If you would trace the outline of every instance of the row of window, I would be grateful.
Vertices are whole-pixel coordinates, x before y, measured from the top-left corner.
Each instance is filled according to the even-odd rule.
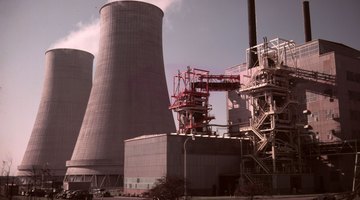
[[[150,189],[150,184],[125,184],[125,188],[134,189]]]
[[[338,118],[338,114],[333,112],[333,110],[331,109],[327,110],[322,110],[315,112],[312,113],[308,118],[308,122],[319,121],[319,119],[331,120],[337,118]]]

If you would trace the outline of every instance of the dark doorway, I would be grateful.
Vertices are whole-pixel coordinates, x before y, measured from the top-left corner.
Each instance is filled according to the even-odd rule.
[[[239,175],[221,175],[219,178],[219,190],[218,192],[220,196],[227,195],[233,195],[235,191],[237,186],[238,186]]]

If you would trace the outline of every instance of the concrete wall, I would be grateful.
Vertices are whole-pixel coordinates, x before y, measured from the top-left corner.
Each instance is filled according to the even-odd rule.
[[[168,155],[167,148],[167,136],[163,134],[161,135],[145,137],[141,139],[130,139],[125,142],[124,179],[124,193],[134,194],[132,193],[140,194],[144,192],[153,187],[153,184],[159,179],[167,174]],[[173,155],[177,157],[179,156]]]
[[[337,67],[338,80],[340,83],[337,92],[339,94],[340,102],[340,111],[339,115],[341,124],[341,130],[346,133],[346,138],[351,139],[360,139],[360,126],[359,122],[360,118],[360,59],[355,58],[336,54],[335,58]]]
[[[340,130],[340,123],[337,117],[339,114],[339,97],[336,86],[332,83],[324,81],[300,80],[297,86],[297,91],[298,99],[303,109],[310,110],[311,114],[307,116],[308,124],[310,124],[314,133],[314,141],[330,142],[339,140],[344,137]],[[336,67],[334,52],[320,55],[315,55],[307,57],[298,61],[299,67],[305,69],[333,75],[336,75]]]

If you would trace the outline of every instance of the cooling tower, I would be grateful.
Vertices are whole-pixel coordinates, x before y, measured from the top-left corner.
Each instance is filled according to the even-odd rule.
[[[66,170],[65,161],[70,159],[78,136],[86,108],[92,85],[92,68],[94,56],[88,52],[72,49],[54,49],[46,52],[46,56],[45,79],[39,108],[36,119],[28,145],[21,164],[18,168],[18,175],[25,178],[31,176],[31,177],[47,175],[55,176],[63,180]]]
[[[169,101],[164,69],[162,43],[162,24],[163,12],[157,7],[148,3],[132,1],[122,1],[105,4],[100,10],[100,19],[101,23],[100,34],[99,56],[97,57],[96,70],[93,86],[84,119],[71,160],[66,163],[67,171],[65,181],[91,181],[93,186],[117,186],[122,185],[124,154],[124,140],[146,134],[175,132],[175,124],[171,113],[168,109]]]

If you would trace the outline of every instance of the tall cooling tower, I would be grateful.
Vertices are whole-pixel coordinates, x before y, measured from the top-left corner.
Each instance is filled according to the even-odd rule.
[[[175,125],[171,112],[167,109],[170,103],[167,88],[164,69],[162,43],[162,22],[163,14],[162,10],[155,6],[144,2],[128,1],[107,3],[100,10],[100,17],[101,21],[99,55],[97,59],[95,78],[84,120],[71,160],[66,163],[67,171],[65,181],[91,181],[93,186],[122,186],[124,155],[124,140],[146,134],[175,132]]]
[[[18,176],[24,177],[24,179],[31,177],[51,175],[53,180],[56,176],[60,180],[64,178],[66,170],[65,164],[71,157],[79,132],[83,119],[90,93],[92,84],[92,68],[94,56],[88,52],[72,49],[54,49],[46,52],[46,59],[45,78],[40,105],[33,130],[25,153],[21,164],[18,168]]]

